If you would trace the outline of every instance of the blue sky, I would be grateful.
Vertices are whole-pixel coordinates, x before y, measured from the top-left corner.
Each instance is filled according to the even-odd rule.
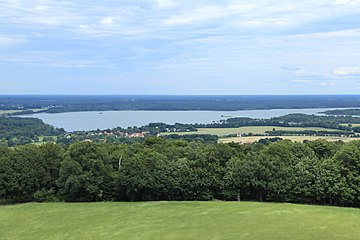
[[[62,93],[69,94],[332,94],[349,94],[360,93],[360,0],[305,0],[301,1],[265,0],[239,1],[139,0],[68,1],[52,0],[0,0],[0,94]]]

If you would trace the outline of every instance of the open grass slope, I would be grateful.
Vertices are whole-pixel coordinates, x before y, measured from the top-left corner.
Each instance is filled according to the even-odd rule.
[[[197,132],[183,132],[175,133],[181,135],[194,134],[208,134],[222,136],[233,134],[239,134],[237,133],[246,134],[252,133],[255,134],[265,134],[266,131],[271,131],[275,128],[276,130],[291,131],[303,131],[307,130],[322,131],[340,131],[336,129],[331,129],[316,127],[288,127],[266,126],[245,126],[247,127],[231,128],[199,128],[198,127]],[[161,135],[165,135],[174,134],[174,133],[164,133]]]
[[[143,202],[139,203],[82,203],[26,204],[0,207],[0,239],[56,240],[61,239],[73,240],[84,239],[88,240],[95,239],[137,239],[141,240],[154,239],[210,239],[215,240],[219,239],[280,240],[301,240],[314,239],[318,240],[341,239],[360,239],[360,210],[356,209],[332,207],[265,203],[239,202]]]
[[[360,140],[360,138],[356,137],[357,138],[343,137],[323,136],[251,136],[247,137],[239,137],[223,138],[219,139],[219,142],[224,143],[228,143],[232,142],[239,143],[252,143],[260,140],[261,139],[270,138],[274,138],[276,137],[289,140],[296,142],[302,142],[306,140],[312,141],[320,139],[324,139],[328,141],[337,141],[350,142],[356,140]]]

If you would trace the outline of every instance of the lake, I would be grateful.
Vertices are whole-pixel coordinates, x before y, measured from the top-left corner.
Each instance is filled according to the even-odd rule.
[[[232,117],[268,118],[281,116],[292,113],[296,113],[315,114],[320,115],[319,112],[329,110],[333,110],[336,108],[316,108],[312,109],[283,109],[261,110],[220,111],[115,111],[93,112],[76,112],[49,114],[44,113],[29,115],[24,115],[21,117],[34,117],[42,119],[46,123],[59,128],[63,128],[67,131],[105,129],[117,127],[141,126],[146,125],[152,122],[162,122],[170,124],[179,123],[209,123]]]

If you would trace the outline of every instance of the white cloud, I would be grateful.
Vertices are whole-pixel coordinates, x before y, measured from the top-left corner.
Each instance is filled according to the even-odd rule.
[[[156,1],[158,6],[161,8],[168,8],[176,6],[178,4],[175,1],[171,0],[158,0]]]
[[[355,4],[360,3],[360,0],[337,0],[333,1],[333,4],[338,5],[344,5]]]
[[[309,83],[313,82],[309,80],[299,79],[297,80],[292,80],[292,82],[299,83]]]
[[[115,22],[114,21],[113,17],[103,17],[105,18],[101,19],[101,23],[107,25],[111,25]]]
[[[179,14],[174,15],[164,20],[164,23],[169,25],[186,24],[200,22],[219,18],[226,17],[231,15],[238,14],[253,10],[257,6],[254,4],[241,4],[219,5],[216,4],[212,5],[208,5],[199,7],[193,10],[188,10],[183,12]]]
[[[84,16],[77,8],[76,4],[72,3],[68,3],[60,1],[48,0],[36,0],[30,1],[19,0],[15,1],[6,1],[6,3],[0,3],[0,17],[2,18],[3,24],[11,24],[25,27],[26,25],[30,28],[36,26],[56,27],[63,26],[69,27],[70,25],[82,20]]]
[[[360,75],[360,67],[342,67],[335,69],[334,72],[335,75],[345,76],[354,75]]]
[[[313,39],[330,38],[334,38],[353,37],[360,37],[360,29],[348,29],[346,30],[336,31],[320,32],[305,34],[296,34],[291,36],[293,39],[293,37],[301,39]]]
[[[324,81],[320,82],[320,85],[325,87],[340,86],[344,85],[344,82],[342,81],[334,80],[330,80],[328,81]]]
[[[53,67],[64,68],[79,68],[94,67],[102,62],[100,61],[81,60],[66,61],[66,60],[64,61],[56,61],[48,63],[47,66]]]
[[[285,19],[277,19],[270,18],[268,19],[257,19],[251,20],[247,22],[250,25],[264,25],[273,24],[277,25],[286,24],[288,21]]]

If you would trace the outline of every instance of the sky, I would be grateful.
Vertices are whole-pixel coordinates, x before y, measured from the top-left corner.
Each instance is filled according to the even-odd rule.
[[[360,0],[304,0],[300,1],[282,0],[223,0],[219,1],[203,0],[104,0],[100,1],[78,0],[69,1],[53,0],[0,0],[0,94],[168,94],[241,95],[266,94],[360,94]]]

